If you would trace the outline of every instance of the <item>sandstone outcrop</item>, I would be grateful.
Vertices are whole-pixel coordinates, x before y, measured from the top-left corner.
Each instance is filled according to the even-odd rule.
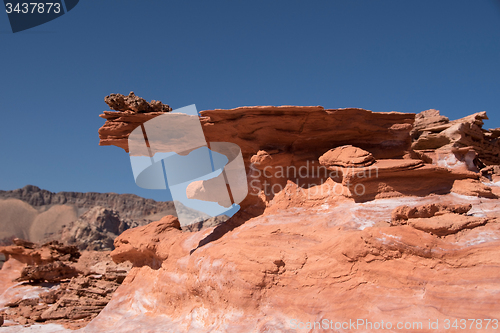
[[[68,244],[77,246],[81,250],[114,250],[113,243],[115,238],[125,230],[139,225],[129,220],[121,219],[118,211],[111,210],[99,206],[95,206],[82,215],[78,220],[71,223],[60,231],[60,237],[61,241]]]
[[[50,263],[41,265],[28,266],[23,269],[20,277],[15,280],[19,282],[26,281],[40,282],[45,281],[51,283],[55,282],[59,282],[79,275],[80,272],[73,267],[64,263],[60,261],[55,261]]]
[[[423,205],[414,207],[408,206],[401,206],[393,210],[391,220],[391,225],[399,225],[406,224],[409,219],[422,218],[430,218],[435,216],[440,215],[451,213],[458,214],[465,214],[471,210],[472,206],[471,204],[463,205],[454,205],[432,204]]]
[[[243,156],[246,162],[260,150],[276,150],[294,157],[293,164],[299,165],[308,159],[315,160],[331,148],[347,144],[351,144],[369,151],[377,158],[391,158],[403,156],[411,143],[409,135],[414,119],[414,115],[395,112],[383,113],[376,113],[366,110],[353,108],[347,109],[325,109],[320,106],[303,107],[295,106],[258,106],[254,107],[241,107],[229,110],[212,110],[200,111],[203,130],[208,142],[232,142],[238,144],[242,150]],[[122,110],[120,112],[106,111],[100,116],[107,121],[99,131],[100,145],[116,145],[128,151],[127,138],[131,131],[141,124],[163,113],[153,112],[142,114],[132,114]]]
[[[500,132],[497,128],[488,131],[481,128],[484,124],[483,120],[488,119],[486,112],[479,112],[461,119],[451,121],[446,117],[440,115],[439,111],[435,110],[428,110],[416,115],[415,124],[411,133],[413,141],[412,149],[417,150],[430,151],[431,156],[437,161],[447,154],[451,153],[464,162],[472,164],[476,153],[477,157],[475,164],[480,167],[500,164]],[[467,153],[472,150],[475,154],[470,155],[472,160],[467,162]]]
[[[453,185],[452,192],[468,196],[473,196],[489,198],[494,199],[498,197],[493,192],[492,188],[484,184],[476,179],[463,179],[455,181]]]
[[[345,190],[338,192],[359,202],[369,201],[378,198],[396,197],[417,195],[418,196],[426,196],[430,194],[446,194],[453,190],[454,185],[457,180],[475,180],[479,178],[479,174],[469,171],[464,171],[452,169],[430,164],[425,164],[423,161],[414,159],[382,159],[367,167],[353,168],[328,167],[330,178],[336,180]],[[481,195],[487,192],[480,192]]]
[[[342,325],[351,321],[364,321],[358,331],[371,333],[375,322],[391,331],[400,322],[422,324],[407,331],[429,331],[429,320],[441,323],[468,318],[498,318],[497,296],[500,291],[500,202],[496,196],[495,167],[484,169],[484,165],[494,161],[495,131],[481,131],[483,113],[452,122],[433,110],[415,116],[396,113],[376,113],[359,109],[326,110],[321,107],[246,107],[229,110],[201,111],[201,122],[208,141],[236,142],[242,149],[252,191],[239,212],[223,224],[192,233],[182,233],[176,217],[168,216],[157,222],[127,230],[116,238],[111,256],[115,262],[131,262],[134,266],[107,306],[83,331],[90,332],[168,331],[198,333],[211,332],[320,332],[328,329],[310,326],[315,322],[327,323],[330,331],[347,331]],[[100,134],[102,145],[114,144],[126,149],[127,126],[134,120],[137,127],[147,113],[136,116],[107,112],[108,119]],[[336,148],[351,145],[348,155]],[[467,141],[473,137],[479,140],[472,146]],[[436,148],[427,148],[434,141]]]
[[[427,218],[421,218],[409,219],[407,223],[409,225],[416,229],[439,236],[445,236],[457,233],[465,229],[472,229],[479,226],[485,225],[489,219],[455,214],[444,214],[444,215]]]
[[[472,204],[464,205],[428,204],[414,207],[404,206],[396,208],[392,213],[392,218],[391,225],[408,225],[416,229],[438,236],[445,236],[457,233],[465,229],[472,229],[486,224],[489,220],[486,218],[481,217],[464,215],[472,209]]]
[[[498,165],[494,165],[481,169],[481,172],[482,176],[488,179],[493,182],[499,182],[500,180],[500,166]]]

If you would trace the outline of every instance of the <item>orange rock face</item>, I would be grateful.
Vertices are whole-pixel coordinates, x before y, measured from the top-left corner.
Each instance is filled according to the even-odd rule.
[[[472,210],[492,211],[485,217],[448,214],[409,220],[408,225],[390,226],[388,222],[394,207],[401,203],[394,199],[376,200],[366,207],[341,197],[318,199],[305,196],[299,192],[287,197],[281,194],[273,200],[273,204],[262,216],[252,219],[220,238],[203,246],[197,246],[214,231],[209,229],[195,234],[180,233],[175,227],[160,227],[162,222],[131,230],[117,239],[112,256],[117,261],[132,259],[137,265],[118,289],[111,302],[86,330],[99,332],[107,330],[125,332],[131,329],[155,330],[154,325],[177,332],[207,332],[211,330],[226,332],[282,332],[291,331],[295,324],[326,320],[337,322],[362,319],[371,322],[419,322],[427,326],[429,319],[441,322],[469,317],[496,318],[499,314],[496,294],[500,287],[500,260],[497,254],[500,246],[499,202],[489,199],[474,199]],[[439,201],[446,205],[466,205],[467,200],[448,195],[413,200],[426,204]],[[294,200],[302,201],[302,206],[287,207],[287,203]],[[137,256],[149,250],[142,263]],[[123,324],[119,314],[128,318]],[[364,220],[362,226],[351,223]]]

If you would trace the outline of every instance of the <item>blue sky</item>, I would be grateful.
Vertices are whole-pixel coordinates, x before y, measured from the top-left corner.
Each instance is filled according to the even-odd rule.
[[[488,128],[500,127],[499,99],[500,93],[500,3],[496,1],[443,0],[437,1],[280,1],[196,1],[82,0],[72,11],[53,21],[26,31],[12,34],[6,14],[0,13],[1,66],[0,73],[1,146],[0,189],[9,190],[31,184],[53,191],[83,191],[133,193],[158,200],[170,199],[165,191],[143,190],[135,185],[128,155],[119,148],[98,146],[98,129],[105,121],[97,116],[108,108],[103,99],[110,93],[127,94],[132,91],[148,100],[158,99],[174,108],[195,104],[199,110],[255,105],[321,105],[327,108],[358,107],[376,111],[418,112],[434,107],[453,120],[484,109],[489,115]]]

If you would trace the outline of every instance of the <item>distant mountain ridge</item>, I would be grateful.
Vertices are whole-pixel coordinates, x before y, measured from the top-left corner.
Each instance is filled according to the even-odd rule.
[[[124,230],[139,225],[145,225],[166,215],[178,215],[172,201],[158,202],[152,199],[145,199],[133,194],[100,193],[92,192],[51,192],[32,185],[28,185],[19,189],[8,191],[0,191],[0,243],[8,244],[16,237],[36,242],[42,242],[56,239],[75,244],[81,249],[91,249],[98,250],[113,249],[113,239]],[[184,208],[181,213],[194,215],[196,213]]]
[[[4,191],[0,190],[0,199],[18,199],[34,207],[71,204],[79,208],[90,208],[94,206],[100,206],[119,211],[121,216],[125,218],[140,217],[159,213],[165,211],[170,211],[176,216],[174,204],[171,200],[163,202],[150,199],[146,199],[133,194],[102,193],[92,192],[60,192],[56,193],[48,191],[32,185],[28,185],[19,189],[8,191]]]
[[[158,220],[167,215],[182,216],[196,222],[191,225],[184,226],[182,230],[190,232],[196,231],[222,223],[227,220],[228,216],[221,216],[211,217],[204,213],[192,209],[183,205],[179,202],[167,201],[163,202],[143,198],[133,194],[100,193],[92,192],[51,192],[32,185],[28,185],[19,189],[8,191],[0,191],[0,245],[9,245],[14,237],[20,238],[35,242],[44,242],[52,240],[57,240],[77,246],[81,250],[113,250],[113,240],[125,230],[138,226],[142,226]]]

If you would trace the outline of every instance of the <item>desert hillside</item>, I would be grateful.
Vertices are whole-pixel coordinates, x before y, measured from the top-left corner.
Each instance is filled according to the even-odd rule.
[[[157,202],[151,199],[146,199],[130,194],[64,192],[54,193],[28,184],[25,188],[9,191],[0,191],[0,239],[5,244],[9,244],[11,239],[15,237],[36,242],[52,239],[60,239],[62,233],[76,223],[81,227],[85,227],[95,222],[99,215],[85,214],[92,210],[101,210],[101,216],[105,219],[114,214],[115,218],[114,224],[127,224],[122,229],[135,225],[143,225],[169,214],[175,214],[175,209],[172,202]],[[114,236],[118,235],[118,231],[113,231]]]

